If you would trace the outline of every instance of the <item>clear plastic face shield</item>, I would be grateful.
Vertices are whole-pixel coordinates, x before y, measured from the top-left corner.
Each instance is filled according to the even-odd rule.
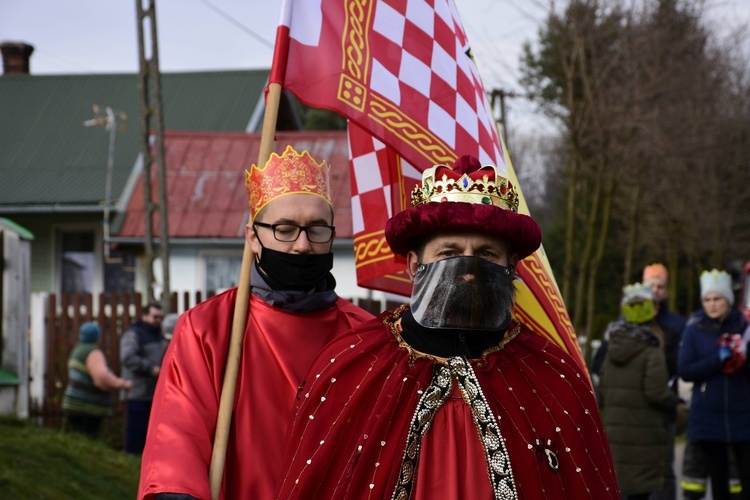
[[[502,330],[508,327],[514,302],[514,289],[513,285],[514,273],[513,266],[502,266],[478,257],[468,256],[460,256],[425,264],[419,264],[414,280],[411,305],[411,311],[414,318],[420,325],[430,328],[445,328],[475,330]]]

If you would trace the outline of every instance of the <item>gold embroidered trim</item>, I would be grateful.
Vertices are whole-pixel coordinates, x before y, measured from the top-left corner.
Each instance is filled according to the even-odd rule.
[[[477,364],[478,367],[483,368],[487,366],[487,356],[492,353],[501,350],[520,333],[521,328],[519,323],[513,322],[499,344],[490,347],[482,352],[481,359]]]
[[[450,394],[452,379],[450,369],[444,365],[436,364],[431,385],[425,391],[420,399],[413,415],[407,436],[407,441],[396,487],[392,496],[392,500],[407,500],[411,498],[416,479],[418,469],[419,453],[423,436],[432,423],[434,416]]]
[[[436,364],[431,384],[425,391],[417,405],[408,432],[404,454],[397,484],[392,496],[392,500],[407,500],[411,498],[418,470],[419,452],[423,436],[429,428],[435,415],[450,393],[452,381],[456,380],[464,400],[471,408],[472,416],[485,452],[487,468],[495,499],[512,500],[518,499],[509,456],[497,422],[482,391],[475,373],[469,362],[464,357],[450,357],[445,364]]]

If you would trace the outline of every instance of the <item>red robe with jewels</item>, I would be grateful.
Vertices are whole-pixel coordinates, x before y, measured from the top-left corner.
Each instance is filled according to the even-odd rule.
[[[393,325],[400,314],[398,310],[361,325],[328,345],[313,364],[297,410],[286,451],[278,499],[393,499],[397,484],[408,483],[411,490],[394,498],[433,499],[493,499],[492,466],[506,475],[495,476],[504,481],[497,498],[544,499],[620,499],[609,447],[588,377],[580,371],[574,359],[558,347],[514,322],[509,326],[506,345],[469,362],[473,371],[460,392],[458,379],[448,378],[443,405],[436,404],[431,392],[435,387],[434,372],[442,373],[446,363],[416,352],[404,344]],[[487,450],[503,442],[506,454],[490,461]],[[422,427],[421,442],[414,446],[414,427]]]
[[[311,363],[326,344],[352,327],[373,316],[341,298],[329,309],[307,314],[292,314],[272,306],[251,294],[227,452],[222,498],[263,499],[272,498],[280,471],[283,448],[298,391]],[[211,498],[208,475],[236,294],[233,288],[189,310],[180,317],[162,365],[154,399],[142,464],[138,498],[152,499],[156,493],[182,493],[203,499]]]

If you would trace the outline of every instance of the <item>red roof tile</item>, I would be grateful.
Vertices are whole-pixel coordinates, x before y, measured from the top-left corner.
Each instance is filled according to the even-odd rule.
[[[224,132],[181,132],[167,131],[164,138],[167,187],[168,222],[170,235],[176,238],[237,238],[243,236],[248,213],[244,180],[245,170],[258,161],[260,134]],[[317,161],[326,160],[331,166],[331,178],[337,238],[352,238],[351,200],[346,133],[342,131],[316,131],[312,132],[280,132],[276,134],[275,151],[280,154],[289,143],[298,151],[308,150]],[[144,237],[143,176],[141,176],[128,202],[124,219],[117,236],[122,237]],[[152,172],[152,197],[156,198],[156,173]],[[154,214],[154,236],[158,236],[158,215]]]

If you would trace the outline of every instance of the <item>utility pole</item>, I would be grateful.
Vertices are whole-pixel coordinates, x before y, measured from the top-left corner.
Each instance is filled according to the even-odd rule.
[[[509,152],[511,149],[508,140],[508,125],[505,104],[505,98],[507,97],[512,98],[521,96],[514,92],[501,89],[493,89],[490,94],[491,109],[495,112],[496,104],[499,100],[500,109],[499,118],[496,119],[498,123],[502,125],[502,130],[503,140]]]
[[[158,58],[157,26],[156,21],[155,0],[147,0],[148,8],[144,8],[145,0],[136,0],[138,20],[138,38],[140,70],[138,84],[140,100],[141,150],[143,158],[144,172],[143,180],[144,194],[146,273],[148,301],[154,301],[154,290],[153,265],[154,259],[152,217],[155,211],[159,213],[159,255],[162,266],[163,287],[160,301],[165,312],[169,312],[170,283],[169,278],[169,235],[167,219],[166,177],[164,161],[163,128],[163,113],[160,76]],[[158,199],[156,203],[152,200],[151,188],[152,168],[156,168]],[[150,39],[150,57],[146,55],[147,49],[145,39],[147,34]],[[153,134],[154,141],[153,154],[150,139]]]
[[[113,174],[116,137],[119,126],[124,128],[124,123],[128,116],[123,112],[115,112],[111,107],[107,106],[105,115],[101,115],[99,105],[93,105],[94,118],[84,121],[84,126],[104,126],[109,133],[108,159],[106,172],[104,210],[102,223],[103,227],[104,259],[105,263],[118,263],[123,261],[119,258],[113,259],[110,255],[110,212],[112,205],[111,187]]]

